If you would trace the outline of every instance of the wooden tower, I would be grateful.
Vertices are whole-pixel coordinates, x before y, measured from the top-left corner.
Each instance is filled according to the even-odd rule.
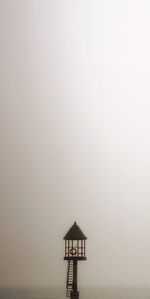
[[[71,227],[67,233],[64,238],[65,242],[65,255],[64,260],[68,260],[67,280],[66,285],[67,293],[66,291],[66,296],[71,298],[72,299],[78,299],[79,295],[79,293],[77,287],[77,262],[80,261],[86,260],[85,249],[85,243],[87,238],[86,237],[78,226],[75,221],[72,227]]]

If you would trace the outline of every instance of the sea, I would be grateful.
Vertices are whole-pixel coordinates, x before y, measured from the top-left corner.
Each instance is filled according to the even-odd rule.
[[[85,288],[87,289],[82,289],[80,292],[80,299],[150,299],[150,288],[117,288]],[[66,298],[65,293],[65,289],[53,288],[0,288],[0,299],[64,299]]]

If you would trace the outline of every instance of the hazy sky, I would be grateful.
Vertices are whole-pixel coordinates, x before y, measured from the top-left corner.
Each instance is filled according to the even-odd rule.
[[[0,86],[1,106],[0,110],[1,134],[1,172],[0,229],[0,286],[33,285],[60,285],[65,287],[67,263],[63,261],[64,251],[64,242],[62,238],[75,219],[88,238],[87,243],[87,262],[82,262],[79,269],[80,285],[150,286],[150,0],[29,0],[0,0]]]

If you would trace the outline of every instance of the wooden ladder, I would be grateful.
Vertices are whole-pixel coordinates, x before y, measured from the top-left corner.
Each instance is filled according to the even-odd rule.
[[[73,278],[74,274],[73,269],[74,264],[73,266],[73,260],[69,260],[68,263],[67,279],[67,283],[66,286],[67,290],[66,295],[68,297],[70,297],[71,292],[73,289]]]

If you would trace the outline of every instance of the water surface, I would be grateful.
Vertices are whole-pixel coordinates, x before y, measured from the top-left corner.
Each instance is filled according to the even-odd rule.
[[[132,288],[88,288],[86,289],[81,289],[80,292],[80,299],[150,299],[150,289]],[[0,299],[65,299],[65,289],[55,288],[1,288],[0,291]]]

